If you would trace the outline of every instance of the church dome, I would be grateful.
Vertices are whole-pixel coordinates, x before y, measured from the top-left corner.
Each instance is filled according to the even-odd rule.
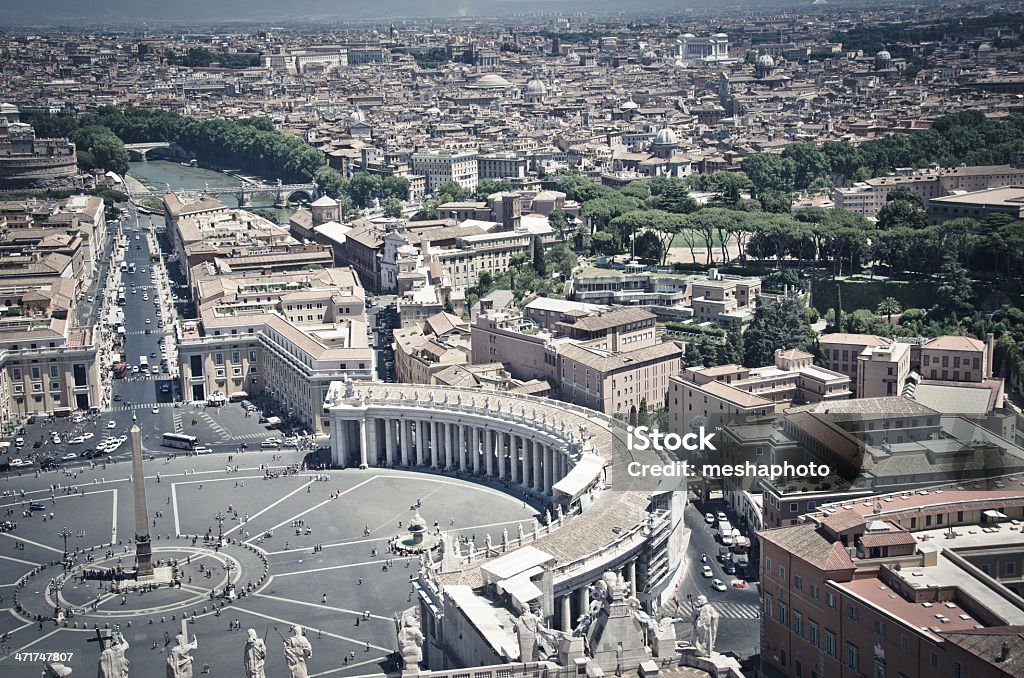
[[[471,87],[479,89],[498,89],[511,87],[511,83],[501,76],[494,74],[488,74],[481,77],[474,82]]]
[[[886,50],[881,50],[875,56],[876,60],[881,61],[891,61],[891,54]]]
[[[525,89],[525,94],[536,95],[543,95],[547,93],[547,88],[543,81],[537,78],[533,78],[527,82]]]
[[[620,110],[635,110],[639,109],[639,105],[630,99],[620,105]]]
[[[773,58],[767,54],[763,54],[757,58],[757,66],[763,68],[775,68],[775,62]]]
[[[348,117],[350,123],[361,123],[365,122],[365,113],[358,108],[354,108],[350,113]]]
[[[666,146],[673,146],[678,144],[678,139],[676,133],[671,128],[666,126],[659,130],[655,137],[654,142],[655,145]]]
[[[0,106],[0,115],[3,115],[11,113],[15,114],[19,113],[19,109],[14,105],[10,103],[2,103]]]

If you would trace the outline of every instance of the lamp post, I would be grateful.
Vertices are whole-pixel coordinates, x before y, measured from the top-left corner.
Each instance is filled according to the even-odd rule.
[[[58,536],[63,538],[63,542],[64,546],[63,551],[63,567],[66,572],[67,570],[69,553],[68,555],[67,541],[72,533],[65,525],[58,533]]]
[[[222,545],[223,539],[223,522],[226,517],[223,512],[219,512],[213,516],[218,522],[218,547]]]

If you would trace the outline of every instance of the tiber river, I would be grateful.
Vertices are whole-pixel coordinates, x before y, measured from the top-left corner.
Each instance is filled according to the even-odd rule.
[[[241,181],[224,173],[198,167],[185,166],[178,162],[165,160],[152,160],[145,162],[129,162],[129,173],[147,183],[159,194],[169,186],[170,190],[201,190],[208,186],[221,188],[239,186]],[[254,196],[252,208],[276,214],[278,223],[285,223],[295,208],[276,209],[273,205],[273,196],[267,195]],[[237,201],[233,195],[225,194],[217,197],[229,207],[237,207]]]

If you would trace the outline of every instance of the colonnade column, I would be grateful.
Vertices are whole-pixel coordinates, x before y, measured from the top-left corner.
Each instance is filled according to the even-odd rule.
[[[367,421],[365,418],[359,421],[359,434],[360,456],[360,466],[367,466],[367,442],[368,438],[367,429]]]
[[[636,560],[632,560],[627,564],[626,571],[626,578],[629,584],[630,590],[630,595],[634,597],[637,595],[636,566]]]
[[[437,421],[432,421],[430,425],[430,449],[431,467],[436,468],[440,468],[441,464],[441,445],[442,447],[441,423]]]
[[[445,445],[445,469],[451,469],[453,465],[453,454],[455,446],[456,425],[449,423],[444,424],[445,433],[445,437],[444,441]]]
[[[471,430],[471,442],[472,464],[472,469],[474,473],[478,474],[480,470],[480,428],[474,425]]]
[[[392,419],[384,419],[383,424],[385,428],[385,448],[386,462],[389,466],[394,464],[394,433],[395,421]]]
[[[532,441],[532,463],[533,469],[532,486],[535,491],[543,491],[542,484],[542,475],[543,467],[541,459],[542,444],[538,441]]]
[[[401,458],[403,465],[410,466],[412,453],[411,448],[411,422],[407,419],[403,419],[399,421],[400,428]]]
[[[509,444],[508,444],[510,467],[510,479],[513,484],[519,483],[519,450],[521,439],[520,435],[509,433],[508,438]]]
[[[484,437],[484,453],[485,451],[486,472],[489,477],[494,477],[494,446],[493,437],[498,434],[483,428],[482,432]]]
[[[543,479],[543,492],[550,494],[552,490],[552,471],[554,452],[550,446],[543,446],[542,455],[544,460]]]
[[[335,433],[337,444],[338,455],[336,461],[337,465],[341,468],[347,468],[348,442],[347,438],[349,421],[344,419],[337,420],[337,429]]]
[[[424,420],[416,420],[415,424],[416,432],[416,465],[421,466],[425,464],[426,446],[426,426]]]
[[[571,594],[567,594],[562,596],[561,605],[561,625],[563,631],[572,631],[571,608]]]
[[[525,436],[520,436],[520,445],[522,457],[522,475],[520,481],[521,485],[525,488],[529,488],[532,478],[532,441]]]
[[[578,590],[579,594],[580,614],[584,615],[588,613],[590,605],[589,588],[585,585]]]
[[[467,470],[467,440],[466,440],[468,433],[466,425],[457,424],[456,427],[456,431],[458,438],[459,462],[459,469],[464,472]]]

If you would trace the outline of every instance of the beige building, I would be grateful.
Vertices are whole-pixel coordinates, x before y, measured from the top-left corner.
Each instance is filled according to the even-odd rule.
[[[911,345],[904,343],[893,343],[887,345],[867,347],[857,356],[857,369],[856,392],[858,398],[864,398],[900,395],[911,370]]]
[[[723,323],[744,324],[751,317],[757,298],[761,292],[761,279],[754,277],[723,276],[713,269],[707,278],[693,281],[690,290],[690,303],[695,318],[700,321],[715,321]]]
[[[992,166],[964,166],[952,168],[933,168],[916,172],[908,168],[898,171],[894,176],[878,177],[859,182],[848,188],[836,188],[833,193],[835,208],[851,211],[873,218],[885,204],[889,192],[898,188],[907,188],[922,198],[926,205],[933,199],[947,196],[954,192],[970,192],[993,188],[1020,185],[1024,180],[1024,168],[1007,165]]]
[[[766,367],[748,368],[732,364],[713,367],[689,367],[670,379],[668,410],[670,429],[680,434],[688,433],[695,423],[713,425],[750,417],[763,417],[780,412],[794,405],[849,399],[852,395],[849,376],[815,366],[811,354],[795,349],[775,351],[775,365]]]
[[[370,380],[374,374],[374,350],[368,345],[364,292],[351,269],[335,268],[274,274],[247,273],[218,275],[212,264],[200,264],[193,273],[199,318],[180,323],[177,329],[181,385],[186,400],[202,402],[217,394],[228,397],[235,393],[265,395],[278,404],[281,413],[317,432],[323,432],[322,402],[332,379]]]
[[[989,363],[990,359],[985,342],[965,336],[942,336],[927,341],[921,347],[921,373],[924,378],[932,380],[967,382],[980,382],[989,376]]]
[[[440,185],[448,181],[453,181],[469,191],[476,191],[478,176],[478,153],[474,151],[452,151],[442,150],[430,151],[426,150],[412,154],[411,160],[411,169],[416,174],[426,176],[426,190],[431,193],[435,192]]]
[[[442,312],[425,319],[424,323],[394,330],[395,369],[398,383],[437,384],[436,374],[456,365],[467,365],[471,363],[470,325],[457,316]]]
[[[856,392],[857,388],[858,366],[858,358],[866,349],[875,347],[888,346],[893,342],[889,339],[874,335],[842,333],[833,333],[820,336],[819,343],[824,356],[825,368],[847,375],[851,381],[852,390]]]
[[[570,302],[566,308],[549,307],[552,300],[547,300],[531,311],[534,316],[542,312],[550,329],[546,329],[528,316],[499,312],[484,312],[477,317],[471,334],[474,364],[498,362],[504,364],[511,376],[516,379],[547,381],[559,399],[576,403],[610,414],[628,415],[631,407],[639,407],[645,400],[652,409],[664,403],[669,377],[680,369],[684,346],[676,342],[660,342],[656,334],[655,315],[639,309],[622,308],[587,312],[586,305]]]

